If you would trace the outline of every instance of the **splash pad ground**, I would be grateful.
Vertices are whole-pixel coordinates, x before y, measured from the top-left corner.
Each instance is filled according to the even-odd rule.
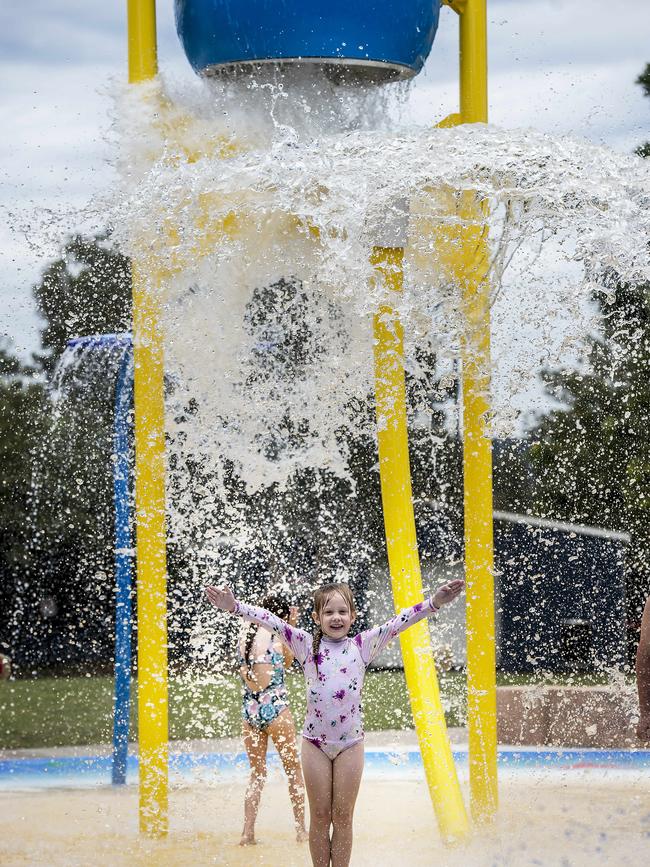
[[[409,732],[369,733],[365,774],[355,818],[355,865],[448,865],[452,867],[488,865],[639,865],[650,860],[650,751],[559,750],[503,747],[500,753],[500,808],[496,824],[459,849],[445,849],[439,840],[413,733]],[[258,847],[238,847],[247,765],[238,740],[172,744],[169,838],[155,843],[138,837],[137,786],[111,788],[109,757],[93,747],[7,752],[0,760],[0,862],[4,865],[170,865],[306,865],[309,861],[306,845],[294,843],[287,789],[273,754],[258,823]],[[454,751],[464,789],[467,784],[467,756],[463,730],[454,731]]]

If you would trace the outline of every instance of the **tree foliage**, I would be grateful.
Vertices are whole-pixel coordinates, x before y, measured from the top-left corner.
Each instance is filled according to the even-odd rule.
[[[41,279],[33,290],[38,310],[45,323],[41,333],[42,352],[37,356],[37,360],[50,375],[68,340],[76,336],[93,334],[114,333],[129,330],[131,317],[131,274],[129,261],[111,247],[106,234],[93,237],[74,236],[67,241],[59,258],[45,268]]]
[[[605,289],[592,299],[601,313],[601,332],[591,338],[582,365],[576,370],[545,370],[542,375],[547,394],[558,403],[558,407],[543,417],[529,434],[529,456],[532,469],[531,508],[544,515],[628,532],[632,535],[627,558],[627,594],[628,616],[632,646],[644,599],[650,591],[650,441],[647,435],[650,419],[650,284],[630,285],[619,282],[615,273],[607,273],[601,281]],[[649,63],[636,81],[644,87],[645,95],[650,96],[650,67]],[[650,146],[645,146],[636,152],[646,156]]]
[[[32,484],[33,478],[32,455],[43,436],[46,399],[45,387],[35,376],[35,370],[15,357],[6,342],[0,346],[0,643],[9,649],[8,616],[18,588],[25,579],[28,566],[29,527],[32,504]]]
[[[642,87],[645,96],[650,97],[650,63],[648,63],[642,73],[636,78],[636,83]],[[646,142],[635,149],[635,151],[639,156],[646,158],[650,156],[650,142]]]
[[[111,617],[112,575],[111,551],[112,519],[111,463],[112,385],[104,376],[89,384],[73,383],[62,401],[50,381],[69,338],[91,333],[123,331],[129,328],[131,298],[129,261],[111,249],[104,234],[91,238],[74,237],[65,242],[60,258],[46,267],[33,293],[44,324],[41,334],[41,348],[30,367],[23,365],[4,347],[0,359],[0,447],[3,452],[3,473],[0,491],[1,557],[8,596],[0,617],[1,639],[24,670],[83,660],[95,662],[105,657],[110,634],[107,624]]]

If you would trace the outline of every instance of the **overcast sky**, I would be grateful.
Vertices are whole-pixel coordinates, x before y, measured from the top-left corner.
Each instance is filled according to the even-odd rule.
[[[38,328],[30,288],[62,242],[60,221],[53,230],[50,214],[73,214],[112,183],[110,131],[113,88],[126,77],[126,0],[24,0],[20,3],[3,3],[0,12],[0,79],[3,94],[0,109],[0,292],[3,332],[11,337],[16,351],[27,352],[37,348]],[[635,79],[650,60],[650,0],[628,0],[620,5],[608,0],[488,0],[489,30],[490,121],[500,126],[532,127],[554,134],[571,134],[627,152],[650,137],[650,100],[644,99]],[[455,13],[444,8],[433,52],[412,90],[411,105],[416,120],[436,120],[457,108],[457,25]],[[159,62],[164,75],[180,79],[192,76],[175,34],[172,0],[158,0]]]

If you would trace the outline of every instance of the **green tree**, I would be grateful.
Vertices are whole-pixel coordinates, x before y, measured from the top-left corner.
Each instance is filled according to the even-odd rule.
[[[37,360],[50,376],[69,339],[78,336],[101,333],[114,333],[129,330],[131,319],[131,272],[129,260],[113,249],[106,234],[100,234],[93,237],[74,236],[66,242],[60,258],[47,266],[33,291],[37,307],[45,323],[41,333],[42,352],[37,356]]]
[[[57,373],[57,365],[71,337],[129,330],[131,301],[129,261],[112,249],[105,234],[87,238],[76,236],[66,242],[59,258],[47,266],[32,293],[44,322],[41,334],[42,349],[34,356],[35,368],[40,374],[39,392],[32,394],[14,372],[11,399],[22,403],[24,419],[18,430],[33,433],[22,445],[21,459],[30,478],[29,497],[25,500],[24,531],[22,536],[8,527],[22,555],[22,577],[14,588],[9,640],[13,642],[23,668],[36,669],[45,666],[74,662],[96,664],[109,656],[112,609],[112,413],[115,370],[110,358],[91,359],[87,375],[73,365]],[[12,430],[4,430],[2,440],[10,449]]]
[[[37,444],[43,437],[45,412],[47,400],[43,382],[39,381],[33,368],[23,363],[12,353],[9,344],[0,344],[0,644],[11,650],[10,616],[14,597],[21,582],[25,580],[28,564],[29,517],[31,509],[33,472],[31,459]]]
[[[530,436],[534,442],[530,451],[535,473],[534,504],[537,511],[553,517],[626,531],[631,534],[627,567],[628,619],[636,624],[645,597],[650,590],[650,442],[647,437],[650,413],[650,285],[631,286],[618,284],[613,288],[608,301],[600,301],[603,317],[603,333],[593,341],[588,354],[589,373],[546,371],[543,376],[547,393],[563,405],[544,417]]]
[[[619,282],[616,274],[610,273],[602,281],[604,290],[593,298],[601,313],[602,333],[592,338],[586,354],[584,370],[564,371],[548,370],[543,373],[545,391],[561,406],[546,415],[530,433],[530,457],[533,469],[532,506],[537,512],[560,519],[583,522],[628,532],[632,535],[627,557],[627,598],[630,646],[635,645],[635,630],[645,598],[650,591],[650,442],[648,435],[650,416],[650,284],[630,285]],[[650,97],[650,67],[649,63],[637,81]],[[636,150],[642,156],[650,156],[650,143]]]
[[[635,82],[642,87],[645,96],[650,97],[650,63],[648,63],[642,73],[638,77]],[[650,156],[650,142],[646,142],[635,149],[635,153],[645,158]]]

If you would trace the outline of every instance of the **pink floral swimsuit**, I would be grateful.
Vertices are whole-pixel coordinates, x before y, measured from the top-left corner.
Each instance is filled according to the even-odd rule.
[[[364,737],[361,701],[361,692],[367,667],[389,642],[410,626],[438,612],[431,599],[404,610],[382,625],[363,632],[352,638],[333,639],[323,636],[316,659],[313,654],[313,638],[307,631],[291,626],[267,610],[237,601],[233,612],[246,620],[271,629],[287,645],[303,668],[307,692],[307,710],[302,736],[320,748],[332,760],[344,750],[361,741]]]

